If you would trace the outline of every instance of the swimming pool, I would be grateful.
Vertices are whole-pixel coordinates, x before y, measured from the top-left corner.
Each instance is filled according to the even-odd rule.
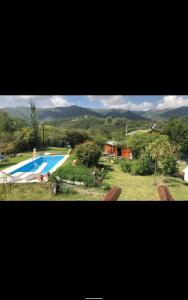
[[[14,174],[20,172],[25,173],[29,172],[34,173],[32,172],[37,172],[37,170],[41,168],[42,165],[44,165],[44,167],[41,172],[42,175],[46,175],[48,172],[53,173],[64,161],[66,157],[67,156],[61,155],[55,155],[51,156],[43,155],[45,156],[40,156],[34,159],[30,159],[26,161],[25,160],[25,165],[23,161],[21,165],[19,164],[18,163],[17,167],[16,169],[14,165],[14,169],[8,172],[10,174]]]

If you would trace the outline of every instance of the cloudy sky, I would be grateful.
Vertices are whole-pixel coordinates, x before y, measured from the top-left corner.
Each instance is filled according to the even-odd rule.
[[[151,96],[133,96],[113,95],[109,96],[105,95],[101,96],[70,96],[64,95],[33,96],[13,96],[0,96],[0,108],[7,107],[12,107],[29,106],[28,102],[30,97],[37,107],[42,108],[64,107],[65,106],[76,105],[84,107],[95,108],[120,108],[130,110],[142,110],[146,111],[152,109],[156,109],[177,108],[183,106],[188,106],[188,96]]]

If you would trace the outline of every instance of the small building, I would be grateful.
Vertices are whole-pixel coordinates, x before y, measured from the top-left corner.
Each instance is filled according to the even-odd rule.
[[[132,153],[132,149],[131,148],[127,148],[119,145],[117,142],[113,141],[107,141],[104,146],[104,154],[107,154],[115,156],[120,156],[125,158],[132,159],[133,155]]]

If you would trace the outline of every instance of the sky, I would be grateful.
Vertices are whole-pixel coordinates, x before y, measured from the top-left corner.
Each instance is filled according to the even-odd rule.
[[[0,95],[0,108],[7,107],[12,107],[29,106],[29,98],[35,103],[36,107],[41,108],[68,107],[67,106],[75,105],[90,108],[108,108],[106,109],[114,108],[118,109],[120,108],[128,110],[136,111],[140,110],[142,111],[153,110],[172,109],[184,106],[188,106],[188,96],[166,95],[151,96],[147,96],[121,95],[81,95],[77,96],[65,95],[41,95],[36,96],[12,95],[8,96]]]

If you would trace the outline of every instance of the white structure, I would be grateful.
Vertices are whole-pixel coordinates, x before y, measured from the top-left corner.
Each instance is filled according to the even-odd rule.
[[[187,184],[188,182],[188,166],[183,170],[184,174],[184,180]]]

